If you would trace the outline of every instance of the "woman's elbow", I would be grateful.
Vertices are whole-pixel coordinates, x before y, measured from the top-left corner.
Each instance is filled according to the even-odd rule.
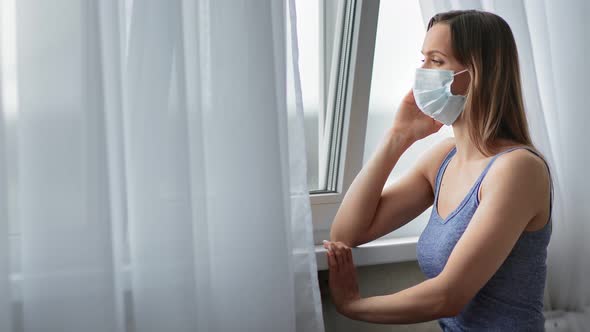
[[[459,315],[465,306],[464,299],[458,296],[458,292],[455,290],[451,290],[447,282],[442,281],[440,278],[436,278],[438,282],[437,281],[440,296],[440,300],[438,304],[437,313],[437,317],[442,318],[453,317]]]

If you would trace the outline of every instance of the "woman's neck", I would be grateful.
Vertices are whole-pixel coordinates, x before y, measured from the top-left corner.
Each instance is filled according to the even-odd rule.
[[[459,117],[452,125],[453,130],[455,139],[456,151],[454,158],[458,164],[468,164],[474,162],[478,162],[489,157],[485,156],[477,149],[475,145],[469,137],[468,127],[462,117]]]

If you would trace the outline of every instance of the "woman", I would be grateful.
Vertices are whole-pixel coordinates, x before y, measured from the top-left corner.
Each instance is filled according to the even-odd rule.
[[[352,183],[333,222],[330,241],[325,241],[330,269],[330,287],[333,300],[339,312],[351,318],[377,323],[415,323],[436,319],[444,331],[484,330],[503,331],[544,331],[543,300],[546,275],[546,250],[551,234],[552,182],[548,164],[532,144],[523,105],[516,45],[510,28],[502,18],[491,13],[470,10],[439,13],[430,20],[423,45],[424,63],[417,71],[413,89],[406,95],[382,144]],[[418,263],[428,279],[418,285],[390,295],[361,298],[350,248],[370,241],[399,228],[419,215],[433,205],[430,219],[417,244]],[[452,125],[455,137],[443,140],[421,156],[414,167],[403,178],[383,189],[387,177],[404,151],[416,141],[438,131],[443,124]]]

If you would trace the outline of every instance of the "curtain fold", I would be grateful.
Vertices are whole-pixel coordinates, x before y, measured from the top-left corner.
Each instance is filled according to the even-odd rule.
[[[111,226],[109,222],[108,185],[104,123],[101,62],[96,3],[65,0],[50,2],[25,0],[16,2],[16,18],[19,96],[18,125],[18,216],[21,229],[23,326],[25,331],[112,331],[116,329],[116,317],[112,308],[115,302]]]
[[[288,134],[287,143],[289,147],[288,165],[290,170],[290,219],[289,225],[295,290],[296,326],[296,331],[324,331],[324,325],[321,300],[318,281],[317,264],[315,257],[312,216],[309,194],[307,170],[307,155],[305,143],[305,128],[301,81],[299,70],[299,58],[297,24],[297,16],[295,0],[288,0],[287,49],[287,106],[288,118],[280,117],[282,123],[280,132]],[[287,121],[288,128],[284,125]]]
[[[128,234],[133,304],[133,325],[140,331],[157,331],[170,330],[187,331],[196,325],[196,309],[195,274],[206,271],[195,271],[193,255],[193,224],[191,206],[190,167],[188,161],[186,121],[186,111],[180,103],[178,84],[178,63],[174,60],[179,48],[180,1],[134,1],[130,21],[130,32],[125,72],[126,78],[126,95],[124,129],[126,197],[128,212]]]
[[[12,315],[13,313],[11,300],[12,296],[11,292],[10,255],[11,251],[10,244],[10,229],[8,209],[9,203],[8,196],[9,198],[7,161],[8,157],[6,138],[7,138],[5,112],[4,108],[3,83],[0,77],[0,238],[4,240],[0,242],[0,331],[11,331],[13,322]],[[3,64],[3,43],[0,42],[0,64]],[[3,16],[0,11],[0,27],[3,27]],[[4,77],[3,67],[0,65],[0,74]]]
[[[590,164],[590,156],[587,152],[588,131],[585,123],[590,120],[585,99],[585,79],[590,76],[590,68],[581,64],[585,54],[590,51],[586,35],[590,28],[585,16],[590,10],[590,2],[570,0],[558,3],[547,1],[543,4],[547,29],[548,47],[545,51],[550,55],[551,62],[549,67],[538,65],[536,70],[549,77],[549,70],[552,80],[547,82],[555,100],[549,99],[548,109],[552,116],[558,119],[556,125],[559,136],[556,135],[561,167],[563,231],[559,232],[551,254],[552,261],[561,264],[560,268],[551,271],[554,308],[571,312],[572,331],[585,331],[590,323],[590,282],[587,277],[590,272],[590,265],[587,258],[590,248],[587,239],[590,234],[590,206],[582,203],[590,199],[589,184],[584,166]],[[527,9],[536,7],[530,2],[526,2]]]
[[[424,22],[438,12],[454,9],[481,9],[493,12],[504,18],[510,25],[517,43],[526,111],[533,142],[546,157],[554,179],[554,202],[552,214],[554,229],[548,251],[548,265],[547,288],[550,306],[546,315],[556,324],[547,324],[554,330],[584,331],[590,323],[590,282],[587,277],[590,272],[590,265],[585,257],[590,253],[590,246],[587,239],[590,234],[590,206],[581,203],[590,200],[590,185],[584,167],[590,163],[590,155],[586,154],[588,137],[587,124],[590,120],[585,103],[584,79],[590,76],[590,67],[583,65],[583,58],[590,48],[586,35],[590,28],[584,14],[590,11],[590,3],[580,0],[556,1],[508,0],[459,1],[441,1],[421,0]]]
[[[108,0],[96,2],[71,0],[17,0],[16,9],[17,82],[0,80],[1,84],[18,84],[18,118],[8,123],[0,116],[0,136],[16,129],[15,139],[0,140],[0,236],[7,247],[0,251],[0,330],[58,332],[103,331],[324,331],[312,233],[311,212],[307,182],[302,100],[298,64],[295,0],[274,1],[186,0],[157,1]],[[18,175],[12,179],[6,169],[9,144],[16,144]],[[19,226],[15,233],[20,256],[8,247],[11,222]],[[16,183],[17,201],[9,201],[11,187],[5,182]],[[12,220],[5,206],[18,212]]]

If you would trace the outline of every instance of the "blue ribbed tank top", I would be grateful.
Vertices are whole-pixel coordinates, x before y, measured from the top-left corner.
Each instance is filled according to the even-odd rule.
[[[438,322],[443,331],[544,331],[543,300],[546,276],[546,266],[547,248],[552,230],[551,214],[553,197],[553,187],[551,186],[549,219],[543,228],[533,231],[524,231],[521,235],[507,258],[491,278],[457,316],[441,318]],[[456,146],[447,154],[437,172],[433,207],[430,218],[417,243],[417,259],[421,270],[429,278],[436,277],[443,269],[455,245],[467,227],[479,204],[477,193],[484,177],[495,160],[502,154],[524,147],[538,156],[538,153],[527,147],[519,146],[510,148],[493,156],[484,169],[470,190],[456,209],[450,213],[446,219],[441,218],[437,210],[438,195],[442,176],[449,162],[456,152]]]

